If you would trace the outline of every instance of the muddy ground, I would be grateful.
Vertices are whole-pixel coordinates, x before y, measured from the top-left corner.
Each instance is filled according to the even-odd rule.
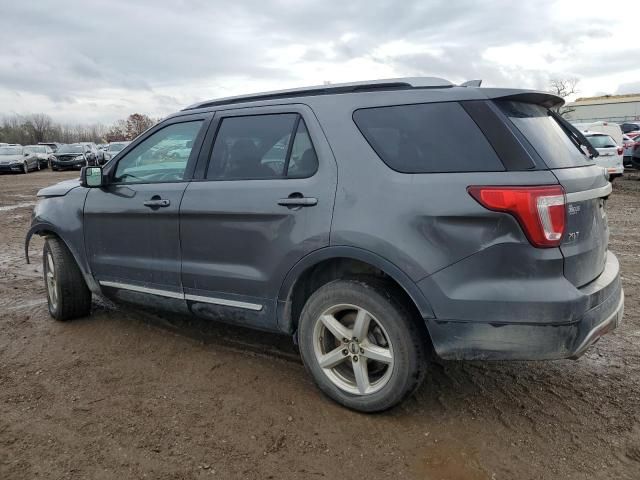
[[[626,296],[625,325],[603,339],[578,361],[532,362],[445,362],[432,366],[424,385],[410,401],[387,413],[366,416],[343,409],[321,395],[307,375],[289,339],[221,325],[173,318],[164,319],[97,300],[92,317],[68,323],[57,323],[48,318],[40,261],[41,239],[32,244],[33,265],[24,265],[23,241],[38,188],[78,174],[44,171],[25,175],[0,175],[0,479],[65,478],[117,479],[268,478],[364,478],[465,479],[640,479],[640,175],[616,182],[608,207],[612,249],[621,260]]]

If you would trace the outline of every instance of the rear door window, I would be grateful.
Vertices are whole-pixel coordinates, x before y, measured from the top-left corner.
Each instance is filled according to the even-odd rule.
[[[392,169],[404,173],[472,172],[477,171],[505,171],[504,166],[480,129],[458,102],[436,103],[390,106],[361,109],[354,112],[353,118],[360,131],[381,159]]]
[[[303,119],[297,114],[266,114],[223,118],[214,143],[211,161],[206,179],[217,180],[241,180],[291,178],[305,178],[313,175],[318,167],[318,160]]]
[[[502,111],[522,134],[550,169],[582,166],[593,164],[592,160],[581,152],[579,148],[573,143],[555,119],[551,116],[546,108],[539,105],[521,102],[509,101],[497,101],[496,103]]]

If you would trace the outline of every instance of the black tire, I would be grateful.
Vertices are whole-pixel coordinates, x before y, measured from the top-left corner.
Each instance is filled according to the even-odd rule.
[[[24,174],[28,174],[29,172],[28,164],[29,163],[25,162],[23,164],[23,169],[22,173]]]
[[[48,237],[45,242],[43,250],[43,271],[49,310],[50,314],[55,320],[64,321],[86,316],[91,312],[91,293],[73,257],[64,243],[56,237]],[[49,254],[53,262],[53,276],[55,280],[55,284],[51,286],[48,279],[50,271],[49,262]]]
[[[395,290],[391,286],[372,280],[355,280],[336,280],[326,284],[313,293],[306,303],[301,314],[298,329],[298,340],[303,363],[322,392],[345,407],[362,412],[376,412],[388,409],[398,404],[414,392],[424,379],[427,366],[426,351],[429,340],[419,326],[410,309],[399,301],[399,297],[389,293]],[[393,350],[393,362],[390,375],[381,388],[369,394],[354,394],[343,389],[331,380],[319,363],[315,348],[316,324],[323,313],[334,306],[344,304],[353,305],[365,310],[375,317],[375,321],[383,328]],[[359,359],[351,357],[354,364]]]

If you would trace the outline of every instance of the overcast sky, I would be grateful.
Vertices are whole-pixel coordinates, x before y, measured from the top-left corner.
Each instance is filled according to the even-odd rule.
[[[404,76],[441,76],[453,82],[482,78],[483,85],[546,89],[550,78],[579,78],[580,95],[640,92],[640,34],[637,10],[632,13],[631,2],[552,1],[364,0],[280,0],[223,1],[205,0],[50,0],[44,1],[0,0],[0,114],[45,112],[60,122],[110,122],[136,111],[160,117],[200,100],[252,92],[316,84]]]

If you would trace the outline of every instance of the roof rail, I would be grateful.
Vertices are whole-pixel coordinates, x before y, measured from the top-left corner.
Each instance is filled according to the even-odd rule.
[[[182,109],[187,110],[230,104],[273,99],[323,95],[364,91],[387,90],[396,90],[418,88],[447,88],[455,86],[450,82],[442,78],[432,77],[408,77],[400,78],[322,85],[283,90],[216,99],[197,103]]]

